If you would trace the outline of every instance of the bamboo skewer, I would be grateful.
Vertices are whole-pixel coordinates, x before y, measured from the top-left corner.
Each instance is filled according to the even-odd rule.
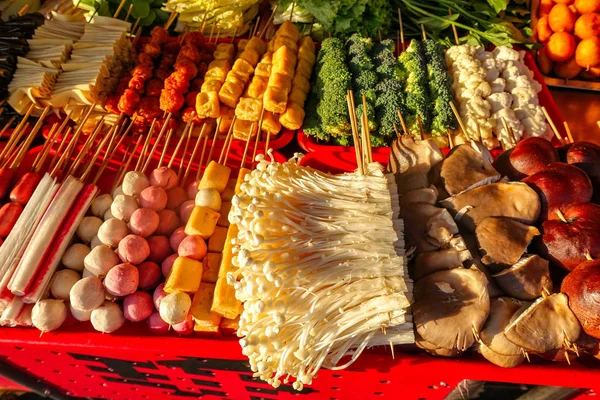
[[[192,134],[195,124],[192,122],[186,141],[186,143],[184,147],[183,154],[181,160],[181,164],[178,173],[178,182],[183,182],[181,180],[184,169],[186,169],[185,164],[186,164],[186,160],[189,148],[189,146]],[[188,167],[186,168],[189,168],[189,164],[190,166],[192,160],[190,159],[187,163]]]
[[[574,139],[572,135],[572,133],[568,124],[565,120],[563,123],[563,124],[569,140],[569,143],[574,143]]]
[[[214,149],[217,139],[218,134],[222,120],[222,118],[218,118],[217,122],[217,126],[216,126],[214,135],[212,141],[210,150],[208,156],[208,160],[210,163]],[[235,114],[234,117],[232,121],[232,127],[235,122],[236,118]]]
[[[472,140],[472,139],[467,130],[463,122],[453,101],[450,101],[449,103],[452,110],[459,124],[461,131],[465,137],[467,139]]]
[[[178,15],[177,12],[172,12],[167,22],[165,23],[164,28],[166,30],[168,30],[171,24],[173,23],[177,16]]]
[[[456,46],[457,44],[458,46],[460,42],[459,41],[457,30],[455,25],[451,23],[454,36]],[[448,8],[448,11],[449,15],[452,15],[452,11],[451,8]]]
[[[399,109],[398,108],[397,113],[398,117],[400,121],[404,134],[407,135],[409,134],[406,123]]]
[[[208,141],[208,134],[204,139],[203,147],[202,149],[201,156],[196,175],[196,180],[197,182],[200,178],[201,173],[202,169],[202,165],[204,162],[205,152],[207,147]],[[210,160],[210,158],[207,159]]]
[[[131,3],[129,7],[126,15],[124,21],[127,22],[131,14],[133,6],[133,3]]]
[[[221,164],[227,149],[229,140],[233,140],[233,132],[234,126],[236,119],[236,115],[232,120],[232,122],[227,135],[225,139],[225,141],[218,160],[218,163]],[[209,161],[210,163],[210,159],[209,157]]]
[[[425,25],[421,24],[421,28],[422,40],[426,40],[427,38],[424,26]]]
[[[402,9],[398,8],[398,16],[400,32],[400,40],[402,51],[406,50],[405,49],[405,44],[404,37],[403,26],[401,10]]]
[[[204,135],[204,131],[206,127],[206,124],[202,124],[201,132],[197,139],[195,144],[187,167],[182,180],[180,181],[183,185],[186,181],[188,177],[191,166],[196,156],[197,151],[199,147],[199,145]],[[205,137],[205,145],[207,141],[207,137]],[[199,169],[200,171],[200,166]]]
[[[187,124],[179,140],[173,153],[174,154],[171,154],[169,162],[167,166],[168,168],[172,168],[173,163],[185,138],[189,135],[189,130],[192,123],[193,118],[195,115],[195,113],[192,113],[192,115]],[[183,160],[183,156],[186,154],[183,154],[181,160],[182,162]],[[181,165],[180,168],[181,170]]]
[[[245,162],[247,155],[248,150],[250,141],[251,141],[252,135],[253,131],[254,133],[255,123],[252,123],[250,133],[247,138],[244,150],[241,161],[240,168],[240,169],[244,168]]]
[[[173,134],[173,129],[169,129],[164,146],[163,150],[161,154],[157,168],[159,168],[161,167],[169,145],[171,138]],[[150,159],[152,156],[152,154],[150,154],[149,157]]]
[[[366,138],[366,149],[368,158],[368,162],[371,163],[373,162],[371,143],[370,136],[370,129],[368,123],[368,109],[366,101],[366,97],[363,93],[362,97],[363,107],[363,113],[365,126]]]
[[[560,142],[561,146],[565,146],[564,140],[560,135],[554,123],[550,117],[545,107],[541,106],[542,110],[547,120],[551,127],[551,128],[559,142]]]
[[[359,139],[355,109],[353,105],[352,97],[353,95],[351,90],[348,90],[347,95],[347,100],[348,108],[350,116],[351,124],[351,128],[353,137],[355,153],[357,165],[359,171],[361,175],[364,175],[364,170],[362,160],[362,155],[361,144]]]
[[[271,14],[268,19],[264,28],[264,30],[263,28],[258,36],[258,38],[262,39],[264,36],[268,27],[271,23],[278,8],[278,4],[277,4],[272,11]]]
[[[156,125],[156,119],[154,119],[143,145],[138,159],[135,166],[134,171],[139,171],[143,172],[149,163],[149,160],[145,160],[147,151]],[[155,142],[152,152],[153,153],[159,141],[158,138]]]
[[[117,9],[113,15],[112,19],[116,19],[124,6],[124,5],[127,0],[121,0],[121,1]],[[132,3],[131,5],[133,5]]]

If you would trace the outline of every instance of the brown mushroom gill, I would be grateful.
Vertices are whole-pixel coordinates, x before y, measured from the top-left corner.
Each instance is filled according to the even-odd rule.
[[[388,167],[395,177],[400,195],[412,189],[426,188],[430,185],[428,177],[429,170],[435,165],[444,159],[444,155],[433,141],[429,140],[421,140],[415,141],[413,137],[409,135],[404,135],[392,144]]]
[[[526,255],[511,267],[493,275],[493,277],[498,286],[508,295],[517,299],[524,300],[533,300],[541,296],[545,291],[548,293],[552,292],[552,281],[550,276],[549,265],[548,261],[536,255]]]

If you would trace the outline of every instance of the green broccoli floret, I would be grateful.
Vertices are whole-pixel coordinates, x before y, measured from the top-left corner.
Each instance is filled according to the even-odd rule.
[[[392,78],[381,81],[377,86],[377,91],[376,112],[377,118],[380,124],[379,131],[381,135],[391,138],[395,135],[394,124],[400,129],[401,124],[398,116],[397,111],[401,112],[403,116],[408,114],[404,102],[403,87],[402,82]]]
[[[435,99],[433,109],[433,119],[431,129],[431,133],[436,136],[445,135],[448,130],[453,130],[457,128],[457,122],[451,108],[450,103],[453,99],[453,95],[451,85],[451,79],[446,69],[446,64],[443,50],[439,43],[430,39],[423,41],[427,61],[428,75],[430,91],[430,98]]]
[[[399,77],[405,84],[404,90],[406,93],[406,107],[409,115],[405,118],[409,129],[413,133],[419,133],[418,117],[420,117],[424,131],[429,132],[432,123],[433,115],[433,105],[429,95],[429,88],[426,61],[424,55],[424,50],[422,42],[418,40],[412,40],[408,48],[399,57],[399,66],[398,73]]]

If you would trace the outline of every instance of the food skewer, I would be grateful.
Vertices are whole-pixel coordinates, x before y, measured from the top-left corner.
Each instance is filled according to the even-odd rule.
[[[567,121],[564,121],[563,124],[569,140],[569,143],[574,143],[574,139],[573,138],[572,133],[568,124]]]
[[[541,108],[547,120],[550,125],[553,132],[561,145],[562,146],[566,145],[565,144],[564,140],[561,136],[556,126],[550,117],[545,107],[543,105]]]

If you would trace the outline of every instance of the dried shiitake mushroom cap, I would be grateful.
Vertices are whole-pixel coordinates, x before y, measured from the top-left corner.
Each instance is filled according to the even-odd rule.
[[[504,330],[509,324],[512,317],[521,307],[522,303],[515,299],[507,297],[499,297],[491,301],[489,316],[480,335],[481,342],[492,351],[498,354],[506,356],[515,356],[522,355],[522,351],[520,347],[516,345],[507,339],[504,334]]]
[[[542,297],[535,302],[508,326],[504,332],[507,338],[512,342],[528,351],[539,353],[545,353],[555,349],[562,348],[567,343],[576,341],[579,337],[581,330],[578,320],[570,309],[566,295],[559,293],[546,297]]]
[[[540,234],[539,230],[535,226],[527,225],[510,218],[494,217],[489,217],[482,220],[477,227],[475,232],[483,263],[487,265],[492,265],[496,269],[509,267],[517,262],[526,250],[529,244],[534,237]]]
[[[511,267],[493,276],[494,279],[500,288],[508,295],[517,299],[524,300],[533,300],[541,296],[544,291],[552,292],[552,282],[547,261],[537,255],[526,255]]]
[[[438,271],[424,277],[415,283],[414,290],[413,316],[417,333],[426,341],[435,346],[449,350],[456,349],[463,351],[469,348],[475,341],[473,330],[480,331],[489,313],[490,307],[490,300],[487,288],[487,279],[483,273],[476,269],[457,268],[450,270]]]
[[[451,150],[442,164],[440,175],[441,180],[448,194],[454,195],[469,189],[491,183],[500,180],[501,176],[493,167],[490,160],[491,156],[488,159],[489,151],[485,148],[485,154],[473,148],[468,144],[464,144],[455,147]]]

